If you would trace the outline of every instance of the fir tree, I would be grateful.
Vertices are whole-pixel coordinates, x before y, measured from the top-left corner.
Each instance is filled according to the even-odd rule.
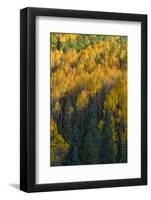
[[[76,165],[80,164],[80,158],[79,160],[78,150],[75,142],[74,141],[73,146],[71,153],[71,163],[72,165]]]
[[[72,144],[72,137],[73,139],[72,132],[72,115],[71,108],[72,108],[70,100],[68,100],[65,106],[64,114],[63,127],[63,131],[65,139],[67,140],[69,144]]]
[[[99,163],[99,138],[97,125],[96,116],[95,117],[93,113],[92,115],[87,128],[87,133],[84,140],[83,149],[82,160],[83,164],[95,164]]]
[[[104,120],[103,118],[104,123],[102,131],[101,142],[100,155],[100,159],[101,163],[113,163],[115,159],[114,156],[114,150],[112,138],[112,131],[111,122],[110,113],[107,111],[105,111],[104,114]]]

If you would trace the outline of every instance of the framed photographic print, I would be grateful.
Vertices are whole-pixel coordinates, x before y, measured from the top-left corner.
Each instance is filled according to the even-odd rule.
[[[83,11],[40,8],[26,8],[21,10],[20,15],[20,128],[20,189],[27,192],[53,191],[60,190],[81,189],[143,185],[147,185],[147,16],[142,14],[109,13],[105,12]]]

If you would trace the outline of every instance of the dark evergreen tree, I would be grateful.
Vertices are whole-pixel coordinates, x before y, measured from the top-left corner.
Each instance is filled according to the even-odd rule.
[[[125,141],[123,145],[123,150],[122,154],[123,152],[122,157],[122,162],[125,163],[127,162],[127,141]]]
[[[87,131],[86,135],[85,135],[83,147],[82,156],[82,163],[85,164],[95,164],[99,163],[99,147],[100,149],[99,141],[98,128],[95,114],[93,114],[92,113],[91,118],[88,124]]]
[[[71,153],[71,163],[72,165],[76,165],[80,164],[80,161],[77,147],[76,143],[74,141]]]
[[[70,100],[68,100],[65,106],[64,112],[63,115],[63,131],[62,131],[64,135],[64,138],[69,142],[67,143],[72,144],[72,115],[71,108],[72,108]]]
[[[57,41],[57,45],[56,46],[58,50],[60,50],[62,46],[62,44],[59,38]]]
[[[100,157],[100,162],[103,163],[113,163],[115,161],[114,150],[112,138],[112,132],[111,119],[110,114],[107,110],[106,112],[105,110],[103,120],[104,124],[103,126],[101,140]]]

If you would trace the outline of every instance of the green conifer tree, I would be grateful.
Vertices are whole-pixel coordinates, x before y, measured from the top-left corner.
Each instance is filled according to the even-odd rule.
[[[95,164],[99,163],[99,147],[100,149],[99,140],[98,128],[97,124],[96,117],[93,113],[92,115],[87,128],[87,133],[84,140],[82,156],[82,163],[85,164]]]
[[[74,141],[71,153],[71,163],[72,165],[76,165],[80,164],[80,158],[79,160],[78,150],[75,142]]]
[[[103,163],[114,163],[115,160],[114,151],[113,143],[112,138],[112,133],[111,120],[110,113],[107,111],[104,112],[104,117],[103,119],[104,123],[102,131],[101,141],[100,156],[100,162]]]

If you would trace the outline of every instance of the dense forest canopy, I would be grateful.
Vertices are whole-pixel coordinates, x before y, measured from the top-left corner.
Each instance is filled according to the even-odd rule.
[[[127,162],[127,36],[114,36],[79,34],[72,34],[50,33],[50,49],[51,89],[51,120],[50,137],[51,166],[95,164],[119,163],[123,163]]]

